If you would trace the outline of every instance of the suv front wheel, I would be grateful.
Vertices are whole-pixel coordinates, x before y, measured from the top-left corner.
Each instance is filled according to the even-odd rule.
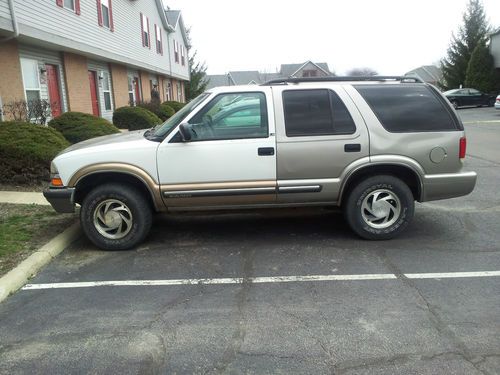
[[[352,230],[364,239],[375,240],[384,240],[393,238],[403,231],[412,219],[414,212],[414,197],[408,186],[402,181],[395,177],[387,175],[381,175],[368,178],[362,181],[352,189],[343,208],[345,216]]]
[[[105,250],[122,250],[132,248],[141,242],[149,232],[152,224],[152,211],[149,202],[138,190],[130,186],[113,184],[107,184],[91,190],[82,202],[80,216],[82,228],[89,239],[98,247]]]

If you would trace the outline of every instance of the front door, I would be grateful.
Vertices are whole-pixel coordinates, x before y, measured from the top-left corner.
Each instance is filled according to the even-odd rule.
[[[59,81],[57,69],[55,65],[46,64],[47,83],[49,96],[49,101],[51,109],[52,117],[56,117],[62,114],[62,108],[60,91],[59,86]]]
[[[267,204],[276,202],[276,153],[274,116],[271,97],[271,88],[260,88],[254,92],[223,93],[216,96],[195,114],[187,117],[192,138],[189,142],[183,142],[176,130],[160,145],[157,155],[157,162],[162,195],[166,205],[170,208],[186,206],[194,207]]]
[[[89,79],[90,89],[92,108],[92,112],[94,116],[99,116],[99,109],[98,98],[96,80],[96,72],[94,71],[88,71],[88,75]]]

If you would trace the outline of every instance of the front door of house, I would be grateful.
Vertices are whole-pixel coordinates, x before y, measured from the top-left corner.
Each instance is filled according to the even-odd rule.
[[[99,112],[98,97],[97,93],[96,76],[96,72],[92,71],[88,71],[88,75],[89,79],[90,89],[92,108],[92,112],[94,116],[99,116]]]
[[[46,64],[47,84],[48,88],[49,100],[52,116],[52,117],[56,117],[62,114],[62,108],[60,91],[59,86],[59,80],[57,68],[55,65]]]

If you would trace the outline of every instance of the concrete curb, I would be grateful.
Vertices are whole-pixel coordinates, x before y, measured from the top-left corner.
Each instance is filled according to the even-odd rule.
[[[0,278],[0,303],[10,295],[26,284],[28,280],[72,243],[82,235],[79,222],[77,222],[55,237],[27,258],[16,267]]]

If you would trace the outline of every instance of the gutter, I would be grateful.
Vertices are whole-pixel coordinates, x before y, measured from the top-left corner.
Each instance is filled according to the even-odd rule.
[[[1,39],[0,38],[0,43],[9,41],[9,40],[17,38],[19,35],[19,31],[18,24],[15,12],[14,0],[7,0],[9,1],[9,5],[13,29],[13,34],[5,38]]]

